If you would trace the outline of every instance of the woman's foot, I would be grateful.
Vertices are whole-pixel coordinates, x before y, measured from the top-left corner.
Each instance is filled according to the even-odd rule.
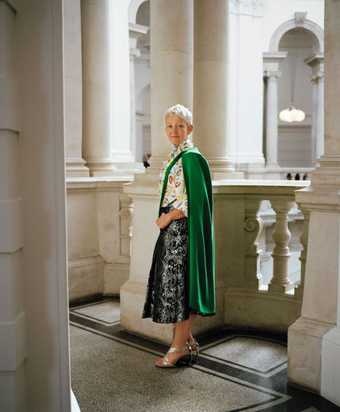
[[[155,366],[163,368],[176,367],[179,363],[179,361],[182,365],[183,363],[188,364],[191,362],[191,352],[189,349],[188,345],[183,346],[185,347],[179,347],[171,346],[167,353],[164,357],[156,359]]]
[[[193,362],[197,362],[198,361],[199,353],[199,344],[197,340],[191,335],[190,335],[187,341],[187,344],[192,355],[192,360]]]

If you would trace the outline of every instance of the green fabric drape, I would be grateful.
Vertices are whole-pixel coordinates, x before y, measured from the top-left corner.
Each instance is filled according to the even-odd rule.
[[[174,164],[181,158],[183,167],[184,178],[188,199],[188,297],[190,310],[198,313],[202,316],[211,316],[216,314],[216,302],[215,259],[214,231],[213,220],[213,203],[211,178],[208,163],[196,147],[181,151],[170,163],[165,172],[163,182],[159,210],[160,217],[160,209],[165,193],[169,174]]]

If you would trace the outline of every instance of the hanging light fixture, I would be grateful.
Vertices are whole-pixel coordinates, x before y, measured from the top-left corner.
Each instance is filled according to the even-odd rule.
[[[285,109],[280,112],[279,117],[281,121],[290,123],[293,122],[302,122],[305,118],[306,117],[304,111],[295,108],[294,104],[295,92],[295,86],[297,67],[297,56],[295,56],[293,64],[292,76],[291,87],[291,91],[290,95],[291,99],[291,103],[288,108]]]
[[[288,108],[281,111],[279,115],[280,120],[282,121],[291,123],[292,122],[302,122],[305,118],[305,113],[301,110],[296,109],[294,106],[289,106]]]

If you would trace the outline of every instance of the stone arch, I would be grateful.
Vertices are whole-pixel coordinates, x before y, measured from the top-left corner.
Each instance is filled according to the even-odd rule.
[[[317,52],[322,53],[324,52],[324,32],[322,28],[316,23],[310,20],[306,19],[302,21],[297,22],[296,19],[292,19],[285,22],[278,27],[273,34],[270,41],[269,50],[271,52],[279,52],[279,47],[280,41],[284,34],[293,29],[298,28],[303,28],[308,31],[312,33],[315,37],[318,43],[318,48]]]
[[[128,11],[129,19],[129,23],[137,24],[136,23],[136,19],[138,10],[141,5],[148,0],[131,0]]]

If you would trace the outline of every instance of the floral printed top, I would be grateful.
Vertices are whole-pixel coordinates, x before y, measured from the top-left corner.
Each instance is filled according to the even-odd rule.
[[[182,211],[187,218],[188,214],[188,206],[187,195],[184,178],[182,163],[181,157],[174,165],[171,170],[169,174],[166,190],[161,207],[171,206]],[[185,149],[193,147],[193,144],[189,138],[185,139],[179,146],[173,145],[173,149],[169,156],[167,161],[163,165],[160,175],[160,185],[159,189],[161,195],[162,188],[162,184],[166,168],[173,158],[177,156],[179,153]]]

